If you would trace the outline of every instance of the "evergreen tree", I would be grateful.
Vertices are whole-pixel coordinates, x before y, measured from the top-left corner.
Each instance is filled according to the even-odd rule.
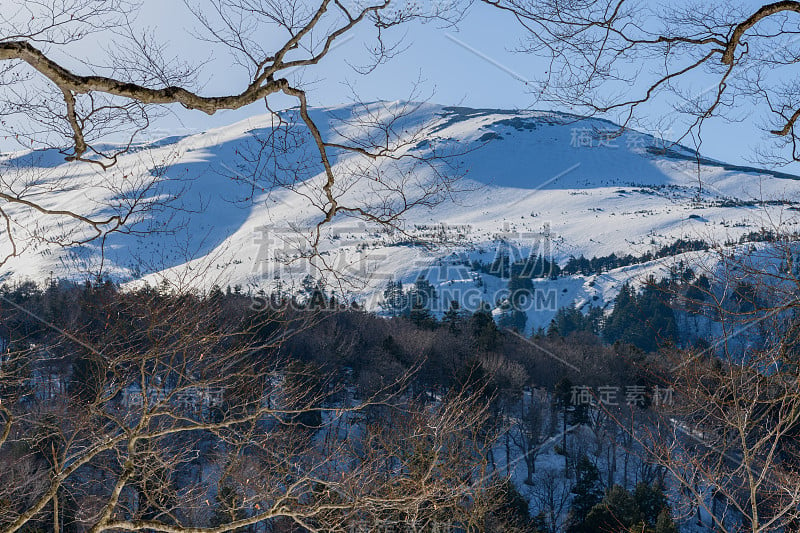
[[[420,276],[415,282],[415,284],[406,296],[406,300],[409,306],[409,317],[418,327],[431,328],[435,327],[436,321],[431,312],[430,308],[437,297],[436,291],[432,284],[426,279]]]
[[[631,342],[643,350],[648,351],[655,351],[662,345],[666,343],[674,343],[678,337],[678,331],[673,310],[670,306],[670,299],[669,282],[665,281],[658,283],[651,277],[643,290],[638,302],[640,311],[638,316],[644,321],[640,327],[641,335],[639,342]]]
[[[592,533],[601,531],[611,533],[627,533],[632,526],[642,522],[641,514],[632,495],[621,486],[617,485],[610,488],[603,500],[591,509],[577,531],[581,533]]]
[[[571,425],[578,424],[584,424],[588,422],[588,405],[579,402],[575,402],[573,396],[573,386],[572,381],[565,377],[557,382],[554,393],[554,400],[556,408],[562,411],[564,424],[563,425],[564,433],[566,433],[567,424]]]
[[[383,293],[383,300],[382,307],[393,315],[397,316],[401,315],[406,307],[406,299],[403,290],[403,286],[401,282],[392,280],[389,280]]]
[[[216,302],[220,302],[224,298],[224,294],[218,284],[214,284],[211,288],[209,292],[208,297],[211,301]]]
[[[659,514],[655,524],[654,533],[679,533],[679,530],[671,516],[668,508],[664,508]]]
[[[461,331],[462,323],[464,320],[464,314],[457,300],[451,300],[448,310],[443,314],[442,322],[447,325],[448,329],[453,333],[458,333]]]
[[[585,520],[591,511],[602,501],[603,497],[599,470],[584,453],[578,461],[576,467],[576,481],[571,491],[574,495],[569,514],[569,523],[568,532],[573,533],[582,533],[586,531],[602,531],[598,530],[588,530],[583,528]]]
[[[563,269],[563,273],[570,275],[580,274],[586,276],[591,274],[593,270],[591,263],[585,256],[581,255],[580,257],[576,258],[572,255]]]
[[[620,291],[615,300],[614,307],[606,322],[603,332],[606,341],[613,344],[622,338],[625,333],[636,320],[635,311],[635,294],[627,283],[621,287]]]
[[[512,265],[510,271],[510,275],[508,283],[509,299],[513,307],[517,309],[521,309],[525,307],[533,296],[533,284],[531,278],[531,274],[526,268],[526,264],[517,262]]]
[[[507,319],[508,327],[517,331],[521,333],[525,331],[528,316],[524,311],[516,309],[512,309],[509,314]]]
[[[589,312],[585,315],[578,309],[574,306],[560,308],[551,322],[548,331],[548,336],[559,336],[566,337],[575,332],[585,332],[597,335],[600,331],[600,325],[603,315],[602,308],[594,306],[590,307]]]
[[[429,308],[424,304],[424,299],[419,296],[419,294],[414,294],[411,298],[411,307],[409,315],[410,320],[419,328],[432,329],[436,326],[436,320]]]
[[[662,511],[668,508],[667,499],[662,487],[658,484],[638,483],[635,488],[633,496],[644,521],[651,526],[655,525]]]
[[[668,282],[658,284],[651,277],[640,296],[625,283],[615,301],[615,306],[606,323],[603,332],[604,339],[610,343],[621,342],[631,344],[645,351],[652,352],[657,350],[663,344],[676,341],[678,333],[674,313],[669,304]]]
[[[487,303],[482,302],[471,318],[471,330],[474,337],[479,348],[492,351],[496,348],[499,341],[499,331],[491,313],[491,309]]]
[[[672,520],[666,498],[660,485],[649,485],[645,483],[639,483],[632,494],[618,484],[610,488],[600,502],[594,505],[581,522],[574,521],[571,526],[570,533],[593,533],[599,531],[611,533],[677,533],[678,529]],[[571,517],[579,515],[571,511]],[[586,510],[582,506],[579,511]]]
[[[497,254],[488,269],[488,274],[504,279],[508,279],[510,275],[510,262],[508,252],[503,248],[499,247]]]

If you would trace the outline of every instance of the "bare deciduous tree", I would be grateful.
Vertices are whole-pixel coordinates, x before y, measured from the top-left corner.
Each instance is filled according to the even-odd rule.
[[[164,294],[150,289],[112,294],[108,285],[88,289],[86,317],[73,333],[54,332],[47,343],[30,345],[21,340],[3,357],[0,452],[4,483],[0,490],[0,530],[9,533],[38,527],[52,530],[107,531],[220,532],[290,522],[311,531],[348,531],[363,524],[416,523],[479,524],[493,509],[495,479],[485,458],[493,439],[484,430],[487,402],[456,391],[438,401],[419,402],[408,395],[404,379],[389,384],[371,396],[356,402],[346,387],[346,381],[299,362],[285,360],[278,350],[288,332],[306,327],[308,315],[279,312],[242,313],[221,304],[218,297],[202,298],[185,294]]]
[[[431,139],[425,154],[414,152],[421,139],[419,126],[404,120],[417,106],[360,105],[351,117],[313,116],[303,84],[294,75],[320,65],[336,47],[358,31],[372,29],[366,63],[355,69],[364,74],[399,52],[392,28],[417,20],[453,24],[461,15],[451,2],[421,7],[385,0],[351,3],[334,0],[274,2],[267,0],[211,0],[205,3],[185,3],[195,25],[194,36],[209,50],[222,53],[238,70],[231,76],[241,81],[240,89],[218,95],[204,95],[202,85],[215,74],[221,62],[202,63],[172,52],[162,31],[137,25],[138,4],[124,0],[50,0],[33,2],[13,0],[4,4],[0,22],[0,127],[25,148],[60,150],[67,160],[103,169],[93,174],[83,166],[53,169],[44,177],[11,168],[3,168],[0,212],[10,244],[8,258],[22,253],[14,225],[32,226],[33,215],[43,218],[43,227],[30,232],[49,243],[86,243],[133,224],[135,215],[166,199],[155,190],[164,178],[151,170],[165,165],[154,161],[141,171],[148,179],[113,172],[116,164],[151,126],[152,119],[176,106],[205,113],[263,103],[275,121],[267,134],[254,138],[253,149],[240,161],[234,161],[236,179],[246,179],[256,191],[285,187],[303,196],[319,213],[318,221],[303,236],[316,258],[321,226],[343,215],[400,230],[402,215],[413,207],[434,205],[452,197],[459,174],[453,159],[454,149],[437,150]],[[59,196],[78,171],[83,174],[85,188],[109,189],[120,192],[77,207],[74,196]],[[274,100],[285,103],[287,97],[297,105],[293,111],[273,112]],[[110,143],[121,134],[128,140]],[[349,153],[346,164],[338,160]],[[143,182],[132,187],[131,179]]]
[[[653,397],[658,415],[652,421],[628,428],[621,426],[643,450],[642,460],[660,466],[680,491],[676,509],[683,515],[721,531],[745,531],[760,532],[796,529],[799,520],[800,482],[797,440],[800,423],[800,397],[797,390],[797,330],[798,288],[797,247],[793,236],[776,233],[765,243],[718,248],[716,260],[697,267],[711,281],[707,284],[691,280],[675,294],[681,310],[704,317],[706,345],[684,350],[664,350],[664,365],[655,377],[671,398]]]
[[[796,37],[800,20],[800,1],[778,1],[769,3],[731,2],[716,3],[609,0],[530,1],[526,0],[483,0],[510,13],[528,32],[522,50],[544,55],[550,62],[532,92],[536,98],[588,114],[608,114],[624,125],[661,124],[662,131],[678,118],[677,142],[691,138],[698,148],[702,142],[702,125],[711,117],[721,117],[735,123],[749,117],[771,138],[772,149],[759,149],[756,154],[760,162],[783,163],[800,160],[796,125],[800,112],[796,66],[800,51]]]
[[[524,483],[528,485],[534,485],[533,476],[536,472],[536,459],[541,450],[541,446],[545,440],[544,427],[549,406],[546,397],[541,390],[532,390],[529,398],[522,397],[520,415],[514,426],[508,430],[511,439],[522,455],[526,466],[526,474]]]

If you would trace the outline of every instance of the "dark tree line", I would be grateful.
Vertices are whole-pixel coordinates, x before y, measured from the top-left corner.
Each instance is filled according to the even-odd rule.
[[[606,256],[587,258],[582,255],[578,257],[571,257],[560,271],[564,274],[569,275],[586,275],[599,274],[603,272],[622,267],[649,262],[657,259],[669,257],[688,252],[709,250],[711,246],[705,241],[701,239],[679,239],[670,244],[662,246],[653,252],[649,251],[638,256],[630,254],[618,255],[613,253]]]

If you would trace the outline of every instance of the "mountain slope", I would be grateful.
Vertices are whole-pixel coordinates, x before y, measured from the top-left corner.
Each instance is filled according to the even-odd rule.
[[[516,258],[541,253],[563,265],[572,256],[639,255],[683,238],[725,241],[768,226],[779,217],[790,231],[796,224],[800,183],[794,176],[700,159],[700,165],[687,148],[665,145],[653,137],[628,130],[618,136],[617,127],[609,122],[550,112],[466,109],[415,103],[412,114],[392,123],[400,139],[407,130],[415,132],[414,142],[400,147],[410,162],[442,153],[464,173],[463,192],[435,207],[414,207],[406,216],[405,234],[393,234],[350,218],[336,219],[325,228],[321,245],[322,259],[346,276],[326,280],[329,286],[364,300],[371,309],[379,309],[382,290],[391,278],[411,283],[423,273],[437,289],[440,314],[454,298],[469,308],[501,298],[508,281],[473,268],[472,261],[492,262],[500,250]],[[321,213],[311,205],[318,199],[321,169],[311,145],[300,135],[282,154],[266,153],[263,140],[281,130],[274,117],[266,115],[193,136],[167,139],[141,146],[121,159],[113,171],[128,176],[164,175],[151,194],[177,198],[169,209],[143,214],[136,227],[142,234],[112,234],[101,251],[99,242],[64,249],[43,245],[28,250],[2,267],[4,276],[42,279],[50,275],[80,278],[100,267],[121,280],[144,279],[156,283],[163,275],[204,285],[240,285],[254,292],[280,285],[299,287],[305,274],[323,275],[301,262],[274,261],[275,255],[285,258],[295,252],[289,244],[319,221]],[[609,302],[623,282],[647,273],[663,271],[670,258],[626,267],[596,276],[570,276],[534,281],[542,300],[529,311],[529,327],[548,324],[556,306]],[[100,206],[127,193],[95,186],[98,170],[89,165],[65,164],[55,153],[13,153],[4,156],[6,177],[42,175],[42,180],[60,180],[72,185],[48,201],[54,208],[84,207],[88,199]],[[379,102],[368,105],[313,110],[316,121],[329,127],[322,134],[335,141],[368,143],[375,130],[363,127],[365,114],[371,121],[395,116],[410,104]],[[377,194],[365,180],[340,183],[343,199],[370,203]],[[337,170],[356,174],[360,164],[356,154],[339,152],[334,161]],[[395,165],[384,171],[405,172],[423,181],[432,168]],[[289,112],[282,117],[290,125],[297,119]],[[257,179],[270,172],[269,186]],[[280,175],[285,168],[293,168],[291,175]]]

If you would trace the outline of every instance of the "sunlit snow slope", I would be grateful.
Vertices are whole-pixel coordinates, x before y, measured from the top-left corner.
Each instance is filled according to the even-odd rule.
[[[399,136],[414,129],[424,139],[401,148],[415,162],[437,150],[454,155],[465,176],[459,194],[435,207],[414,207],[405,217],[405,234],[392,234],[352,218],[338,218],[325,226],[320,248],[324,262],[345,275],[326,283],[378,310],[383,289],[390,278],[410,284],[422,273],[438,288],[440,312],[452,298],[473,309],[482,299],[494,303],[507,282],[464,264],[475,259],[490,263],[501,248],[513,257],[542,252],[563,265],[571,255],[599,256],[613,253],[638,255],[683,238],[723,241],[781,222],[791,232],[800,202],[800,181],[791,175],[735,166],[704,159],[699,164],[690,151],[630,130],[616,137],[616,127],[608,122],[549,112],[454,108],[435,105],[379,102],[366,106],[313,110],[327,140],[365,140],[364,129],[355,126],[362,113],[391,116],[402,105],[414,112],[395,124]],[[105,242],[63,248],[38,243],[1,267],[5,277],[43,279],[51,275],[78,279],[101,269],[123,282],[142,278],[157,284],[162,277],[202,285],[241,285],[245,291],[271,290],[279,279],[282,287],[297,286],[306,274],[322,275],[298,261],[287,266],[274,258],[293,254],[284,242],[319,222],[320,158],[301,135],[292,149],[279,155],[264,153],[271,145],[262,141],[276,133],[274,116],[263,115],[223,128],[181,138],[170,138],[136,148],[109,171],[125,176],[164,175],[162,183],[147,194],[180,197],[166,208],[143,214],[131,234],[111,234]],[[42,183],[61,179],[63,192],[45,197],[49,208],[83,208],[125,198],[125,190],[106,190],[96,185],[99,169],[90,164],[66,164],[58,153],[19,153],[3,155],[5,180],[34,175]],[[547,324],[554,313],[551,296],[557,295],[557,305],[607,303],[625,280],[662,269],[669,259],[587,277],[577,276],[535,282],[547,299],[529,313],[529,328]],[[369,200],[373,191],[356,179],[342,196],[352,202]],[[337,171],[354,169],[358,154],[337,153],[334,161]],[[290,189],[265,185],[256,178],[267,172]],[[44,217],[35,220],[15,219],[20,226],[48,223]],[[282,119],[292,122],[295,116],[288,112]],[[431,171],[415,166],[414,173]]]

